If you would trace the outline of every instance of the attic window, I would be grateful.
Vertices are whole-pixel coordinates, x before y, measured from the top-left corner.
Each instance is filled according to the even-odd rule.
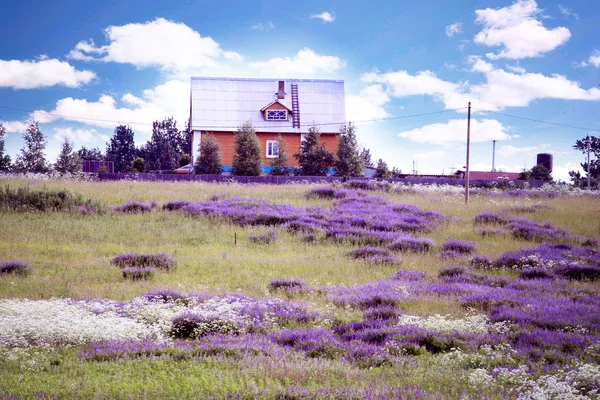
[[[266,119],[269,120],[287,120],[288,118],[287,114],[287,110],[284,110],[275,109],[271,110],[267,110],[266,113]]]

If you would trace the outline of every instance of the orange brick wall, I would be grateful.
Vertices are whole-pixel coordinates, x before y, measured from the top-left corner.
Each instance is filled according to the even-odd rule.
[[[222,163],[227,166],[231,166],[234,153],[233,147],[234,139],[234,132],[209,132],[211,133],[202,132],[202,134],[210,134],[214,135],[220,147],[222,155]],[[287,142],[286,151],[288,158],[288,166],[298,166],[297,160],[292,156],[300,151],[300,142],[301,138],[299,134],[291,133],[281,133],[283,139]],[[277,140],[278,133],[271,133],[257,132],[257,136],[261,144],[263,158],[262,162],[264,166],[269,166],[273,159],[266,158],[266,140]],[[321,133],[320,141],[325,143],[328,150],[335,153],[337,149],[337,133]]]

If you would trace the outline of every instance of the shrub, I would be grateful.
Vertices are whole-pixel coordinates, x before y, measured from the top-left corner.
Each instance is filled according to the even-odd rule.
[[[140,213],[151,212],[157,205],[156,200],[149,203],[144,203],[139,201],[130,201],[123,204],[119,206],[115,206],[113,209],[114,211],[124,213]]]
[[[172,318],[172,326],[170,331],[170,335],[175,338],[186,339],[193,339],[212,334],[236,334],[240,332],[239,328],[234,322],[217,317],[207,317],[190,312],[187,312]]]
[[[570,265],[559,268],[555,271],[560,275],[568,279],[574,280],[578,280],[582,281],[584,280],[595,281],[600,279],[600,267],[587,266],[573,265]]]
[[[433,240],[426,238],[419,238],[408,237],[404,238],[401,238],[393,242],[386,247],[390,250],[405,252],[429,252],[433,248],[434,244]]]
[[[457,253],[461,255],[466,255],[471,254],[476,251],[476,247],[474,243],[466,241],[454,240],[450,240],[442,244],[441,249],[442,252],[448,251],[452,251]]]
[[[238,129],[234,137],[234,152],[231,171],[232,175],[245,176],[257,176],[261,175],[262,169],[262,151],[261,146],[251,122],[247,121]]]
[[[195,168],[195,172],[198,174],[222,174],[222,159],[219,145],[214,135],[206,134],[202,134],[199,146],[200,154],[196,161]]]
[[[264,233],[258,233],[252,232],[249,234],[249,238],[250,242],[260,244],[268,244],[276,241],[277,239],[277,235],[274,229],[270,229],[268,232]]]
[[[363,311],[363,316],[364,320],[386,321],[393,320],[397,319],[400,313],[398,309],[395,305],[381,305],[381,306],[369,308]]]
[[[438,275],[440,278],[447,277],[454,277],[459,276],[465,273],[466,271],[463,267],[457,266],[451,267],[453,266],[448,266],[439,270]]]
[[[492,262],[490,261],[488,257],[480,255],[475,255],[470,259],[469,264],[475,268],[479,268],[483,269],[488,268],[492,266]]]
[[[280,279],[274,279],[270,280],[269,285],[269,290],[275,291],[280,290],[291,292],[296,292],[305,290],[307,287],[305,281],[301,279],[297,278],[284,278]]]
[[[162,206],[163,210],[170,211],[172,211],[180,209],[188,205],[189,203],[190,202],[184,200],[181,200],[177,201],[170,201],[166,203]]]
[[[370,258],[376,256],[391,256],[390,250],[383,248],[367,246],[363,246],[353,250],[346,254],[348,256],[355,259],[363,259]]]
[[[124,279],[139,280],[145,280],[151,278],[154,274],[154,269],[151,267],[145,266],[147,267],[128,267],[122,269],[122,274]]]
[[[24,261],[12,260],[14,261],[9,261],[0,263],[0,275],[9,274],[14,274],[23,276],[27,275],[32,272],[32,267],[30,267],[28,262]]]
[[[505,225],[510,222],[510,218],[500,214],[492,212],[485,212],[478,214],[475,218],[475,223],[480,224],[492,224]]]
[[[4,209],[23,212],[27,212],[31,211],[38,212],[45,212],[54,211],[58,212],[65,211],[71,211],[82,205],[86,205],[90,210],[101,211],[102,207],[99,203],[88,200],[84,200],[82,196],[73,194],[67,190],[61,189],[59,190],[53,189],[31,190],[30,188],[20,187],[14,190],[7,185],[4,189],[0,187],[0,209]]]
[[[144,254],[133,252],[116,255],[112,258],[111,263],[121,268],[130,267],[136,267],[151,266],[155,268],[168,271],[175,268],[176,264],[175,260],[169,257],[166,253],[162,252],[154,254]]]
[[[150,302],[168,303],[187,300],[187,296],[178,292],[170,290],[152,290],[143,294],[142,297],[143,298]]]
[[[529,268],[525,270],[520,274],[520,278],[525,279],[555,279],[555,276],[549,270],[542,268]]]
[[[508,232],[504,229],[500,228],[478,227],[475,229],[475,233],[484,237],[488,237],[505,236]]]

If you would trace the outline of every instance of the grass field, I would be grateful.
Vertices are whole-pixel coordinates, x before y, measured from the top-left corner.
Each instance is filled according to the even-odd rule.
[[[596,196],[565,196],[548,197],[472,195],[468,207],[460,193],[434,192],[368,192],[367,196],[382,196],[393,204],[408,203],[424,211],[437,211],[446,216],[428,232],[418,234],[434,240],[434,251],[396,255],[403,263],[376,263],[346,256],[359,245],[346,241],[318,240],[310,243],[282,226],[275,226],[277,241],[265,244],[251,242],[250,236],[269,231],[267,226],[242,226],[212,215],[191,216],[184,211],[163,211],[159,206],[169,201],[208,202],[215,193],[220,198],[246,197],[266,199],[298,209],[317,206],[330,211],[335,203],[327,199],[305,197],[309,185],[261,186],[205,183],[33,181],[0,179],[0,185],[37,189],[66,189],[111,207],[133,200],[144,202],[156,201],[159,207],[148,213],[18,212],[0,209],[0,261],[27,260],[34,270],[26,276],[0,275],[0,314],[0,344],[6,332],[17,332],[19,328],[2,326],[2,318],[18,313],[8,299],[49,300],[58,298],[128,302],[154,289],[224,298],[234,295],[248,296],[253,307],[261,307],[266,298],[278,298],[319,315],[309,321],[291,318],[273,325],[246,325],[231,338],[253,341],[240,347],[257,349],[270,339],[267,350],[248,352],[230,343],[201,354],[185,346],[212,346],[210,336],[181,342],[169,340],[169,352],[149,346],[133,355],[124,350],[111,353],[108,361],[95,361],[81,355],[95,339],[63,343],[24,336],[30,343],[26,348],[7,344],[0,346],[0,394],[33,398],[41,392],[52,398],[250,398],[459,398],[463,396],[502,398],[549,398],[596,398],[600,385],[599,356],[600,298],[596,278],[577,280],[560,278],[523,280],[520,270],[501,268],[462,272],[517,282],[506,284],[528,298],[547,291],[548,302],[563,298],[573,302],[585,294],[589,325],[548,322],[538,317],[501,317],[494,307],[475,309],[465,305],[464,295],[478,290],[473,280],[449,281],[437,274],[447,266],[468,265],[468,258],[443,259],[438,247],[451,239],[474,242],[478,254],[493,260],[505,253],[539,245],[541,241],[530,242],[510,236],[481,236],[474,216],[488,211],[552,224],[569,232],[567,242],[579,247],[578,237],[600,238],[600,198]],[[360,295],[372,290],[355,285],[389,281],[398,271],[424,271],[429,277],[417,285],[438,285],[437,292],[413,291],[409,281],[401,281],[411,294],[393,298],[393,319],[380,318],[367,329],[385,338],[381,342],[363,337],[342,342],[338,327],[345,323],[367,321],[374,312],[349,301],[337,301],[333,291],[356,288]],[[165,252],[177,261],[176,270],[156,273],[150,280],[124,280],[119,268],[110,263],[115,255],[129,252],[152,253]],[[488,318],[485,326],[507,326],[500,331],[476,331],[429,328],[421,323],[422,332],[394,331],[406,315],[420,322],[438,314],[452,322],[478,315]],[[311,290],[292,293],[268,290],[272,278],[301,278]],[[321,339],[309,338],[310,346],[299,345],[305,339],[282,339],[281,334],[300,335],[299,329],[325,336],[335,333],[330,342],[314,347]],[[524,345],[525,337],[548,334],[560,342],[547,347],[543,338]],[[356,354],[388,352],[365,364]],[[597,268],[597,249],[587,252],[591,269]],[[390,350],[402,338],[408,341],[396,352]],[[372,346],[365,350],[343,347],[357,344]],[[511,313],[528,307],[521,303]],[[540,314],[561,313],[556,308]],[[457,291],[457,284],[472,285]],[[570,303],[564,310],[580,307]]]

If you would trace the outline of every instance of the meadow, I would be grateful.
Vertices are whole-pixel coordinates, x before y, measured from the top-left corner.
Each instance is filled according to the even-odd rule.
[[[501,191],[473,190],[467,206],[461,188],[393,186],[368,182],[339,185],[250,185],[191,182],[99,182],[62,179],[43,180],[0,176],[1,196],[15,198],[0,205],[0,398],[214,398],[349,399],[526,398],[595,399],[600,397],[600,196],[584,192],[566,193],[554,189]],[[39,203],[16,207],[21,198],[63,191],[52,210],[41,211]]]

